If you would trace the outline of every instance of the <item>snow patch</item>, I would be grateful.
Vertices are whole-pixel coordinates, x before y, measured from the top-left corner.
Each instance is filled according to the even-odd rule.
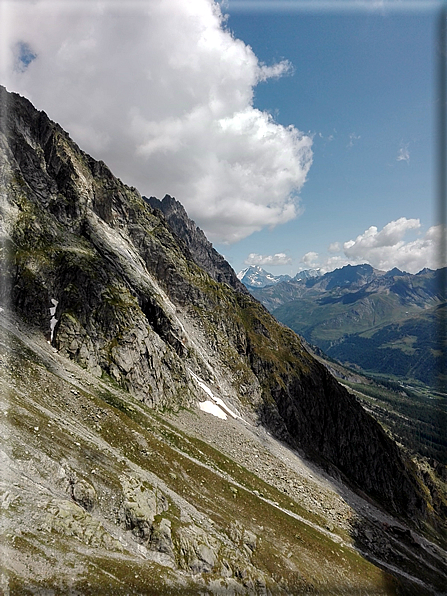
[[[55,315],[58,303],[58,301],[53,298],[52,300],[51,298],[51,302],[53,305],[54,306],[49,309],[50,310],[50,314],[53,318]]]
[[[204,402],[199,402],[199,408],[203,411],[210,413],[223,419],[227,419],[227,414],[236,419],[241,419],[241,417],[239,416],[228,407],[223,400],[215,396],[207,385],[194,373],[189,368],[188,371],[195,381],[210,398],[211,399]]]
[[[226,405],[223,400],[217,397],[214,397],[214,400],[219,407],[220,407],[235,419],[241,418]]]
[[[227,416],[225,412],[217,405],[211,401],[207,400],[203,402],[199,402],[199,408],[203,411],[211,414],[219,418],[226,420]]]
[[[52,343],[54,334],[54,330],[56,325],[58,321],[55,317],[56,309],[57,311],[58,301],[52,297],[51,302],[54,305],[49,309],[51,317],[50,322],[50,343]]]
[[[244,269],[238,273],[237,272],[237,277],[241,282],[242,280],[249,270],[249,267]]]
[[[196,375],[190,370],[188,369],[191,375],[197,383],[209,397],[214,400],[214,396],[212,392],[206,384]]]

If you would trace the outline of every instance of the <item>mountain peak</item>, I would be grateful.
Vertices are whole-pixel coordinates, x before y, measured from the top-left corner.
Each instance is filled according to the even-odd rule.
[[[320,270],[319,268],[313,269],[315,268],[313,268],[304,270],[298,272],[293,279],[296,281],[300,281],[319,277],[322,275]]]
[[[288,275],[282,275],[276,276],[268,272],[259,266],[257,265],[252,265],[238,273],[238,278],[248,289],[253,288],[261,288],[277,284],[283,281],[288,281],[292,278]]]
[[[198,266],[202,267],[215,281],[219,282],[226,283],[236,291],[247,294],[248,292],[228,262],[213,247],[206,237],[204,233],[187,214],[182,204],[177,200],[169,195],[166,195],[161,201],[155,197],[148,198],[143,196],[144,201],[153,208],[160,211],[174,232],[184,243],[192,258]]]
[[[387,277],[391,277],[404,276],[408,275],[408,274],[400,270],[396,267],[394,267],[394,268],[386,272],[385,275]]]

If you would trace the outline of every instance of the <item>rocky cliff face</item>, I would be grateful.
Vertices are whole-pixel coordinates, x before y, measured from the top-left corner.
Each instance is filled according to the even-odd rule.
[[[248,294],[246,287],[241,283],[233,269],[229,264],[213,247],[204,234],[187,215],[186,211],[178,201],[168,195],[161,201],[154,197],[149,198],[143,197],[146,202],[154,208],[160,210],[163,214],[168,222],[170,227],[181,240],[183,240],[195,263],[205,270],[215,281],[226,283],[238,292]]]
[[[61,128],[26,100],[2,91],[3,167],[6,178],[6,215],[10,262],[6,270],[13,308],[28,320],[37,324],[49,336],[50,330],[49,306],[57,300],[52,343],[58,350],[98,375],[105,373],[150,406],[177,407],[193,403],[195,382],[188,369],[221,389],[222,394],[241,411],[269,425],[281,437],[340,469],[347,477],[398,512],[424,508],[424,500],[396,448],[379,427],[303,348],[298,337],[277,324],[258,302],[215,281],[194,261],[207,261],[208,245],[200,252],[201,235],[190,222],[184,234],[185,217],[177,203],[168,198],[164,201],[167,218],[147,206],[136,190],[126,187],[101,163],[84,154]],[[195,260],[185,251],[168,224],[172,220],[195,254]],[[207,266],[219,277],[222,260]]]
[[[263,425],[277,437],[303,452],[357,489],[365,492],[393,514],[438,524],[431,495],[422,486],[415,470],[382,429],[304,348],[296,335],[276,322],[261,305],[247,294],[228,265],[217,255],[177,203],[168,197],[163,200],[163,216],[155,199],[145,202],[136,190],[121,183],[102,162],[98,162],[80,150],[65,132],[25,99],[0,88],[1,130],[2,295],[3,309],[9,309],[27,323],[34,325],[61,357],[78,364],[89,376],[131,395],[144,406],[159,411],[178,411],[199,401],[244,424]],[[203,537],[200,529],[173,528],[180,518],[162,520],[167,493],[157,497],[153,479],[141,488],[124,476],[120,479],[121,523],[149,548],[167,554],[180,566],[201,574],[215,568],[225,537]],[[72,477],[67,488],[73,502],[87,514],[95,501],[93,489]],[[84,516],[71,502],[69,514],[56,503],[52,509],[56,525]],[[234,539],[245,554],[253,551],[253,537],[238,528]],[[125,442],[129,449],[147,449],[127,428]],[[250,582],[260,581],[258,593],[265,593],[265,580],[257,577],[253,566]],[[227,566],[232,577],[236,563]],[[81,524],[85,532],[88,515]],[[54,407],[50,393],[48,408]]]

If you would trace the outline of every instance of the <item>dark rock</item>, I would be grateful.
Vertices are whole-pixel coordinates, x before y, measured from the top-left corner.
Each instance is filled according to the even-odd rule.
[[[151,549],[156,550],[160,552],[165,553],[172,557],[174,557],[173,545],[171,533],[171,523],[168,519],[162,518],[158,524],[154,524],[151,535],[150,539],[150,543]]]
[[[93,486],[84,480],[72,480],[70,483],[70,492],[72,497],[74,501],[84,509],[90,513],[93,509],[97,499],[96,492]]]

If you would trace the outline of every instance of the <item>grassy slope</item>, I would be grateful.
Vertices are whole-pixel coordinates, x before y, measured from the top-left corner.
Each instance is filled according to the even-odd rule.
[[[2,418],[3,450],[15,462],[10,468],[6,466],[1,488],[4,506],[2,573],[13,594],[26,594],[38,589],[79,590],[86,594],[128,594],[196,594],[199,585],[204,593],[211,593],[209,586],[220,577],[219,571],[197,576],[171,569],[135,554],[135,549],[123,547],[117,539],[132,543],[132,535],[118,523],[120,475],[134,475],[143,480],[148,474],[160,478],[160,485],[184,498],[201,515],[210,520],[217,532],[227,535],[234,520],[259,538],[251,563],[264,573],[274,594],[291,593],[346,594],[424,594],[423,590],[402,584],[367,561],[352,548],[353,540],[343,531],[338,531],[341,543],[308,523],[324,527],[325,521],[211,446],[180,431],[112,385],[99,381],[91,384],[85,372],[72,364],[69,373],[61,374],[61,358],[32,351],[13,335],[4,333],[1,347],[1,381],[3,389]],[[48,523],[55,505],[70,501],[60,476],[61,467],[95,486],[99,503],[90,515],[53,528]],[[175,502],[171,498],[167,515],[174,529],[188,525]],[[87,526],[100,523],[112,539],[96,545]],[[8,488],[4,481],[8,478],[14,481]]]

